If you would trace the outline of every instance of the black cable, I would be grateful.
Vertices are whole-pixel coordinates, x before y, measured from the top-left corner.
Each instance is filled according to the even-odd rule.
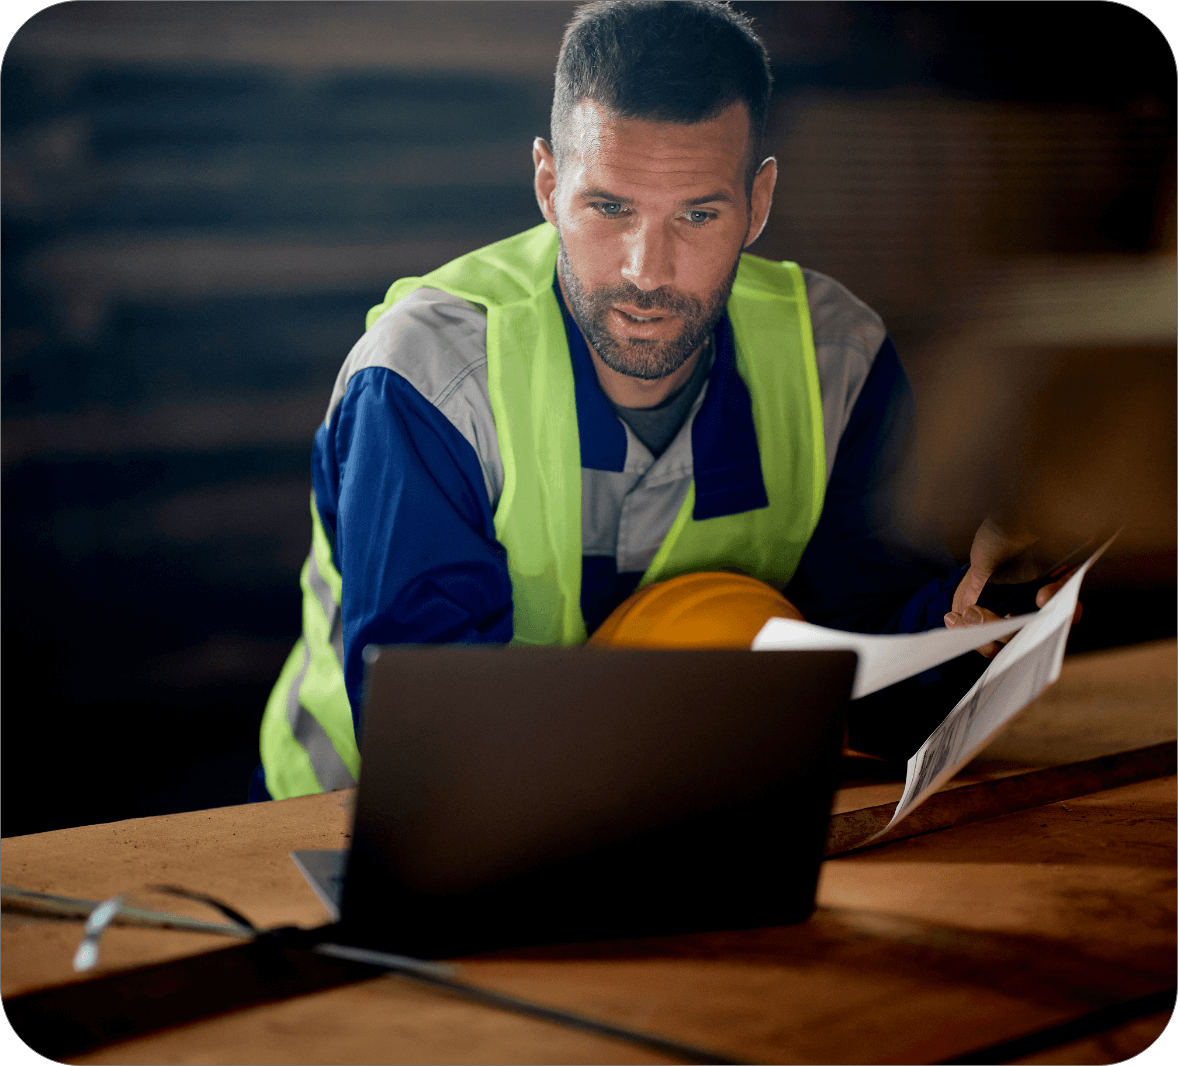
[[[452,976],[452,966],[352,946],[320,942],[312,948],[314,952],[336,958],[385,967],[389,971],[480,1004],[505,1010],[645,1048],[688,1063],[727,1064],[734,1066],[754,1066],[749,1062],[673,1040],[600,1021],[566,1009],[545,1006],[532,1001],[467,983]]]
[[[720,1054],[683,1043],[600,1021],[566,1010],[545,1006],[513,996],[492,991],[449,978],[413,972],[404,975],[416,981],[450,992],[470,1001],[528,1016],[611,1039],[618,1040],[688,1063],[711,1064],[731,1064],[735,1066],[754,1066],[750,1061]]]

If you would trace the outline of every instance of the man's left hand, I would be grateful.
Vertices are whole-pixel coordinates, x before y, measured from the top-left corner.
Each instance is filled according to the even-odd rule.
[[[1037,536],[1024,528],[1011,528],[1001,525],[991,517],[987,517],[976,533],[970,549],[970,566],[956,589],[952,603],[951,611],[960,614],[976,603],[984,587],[996,571],[1015,560],[1031,545],[1037,541]],[[1006,575],[1005,580],[1020,580],[1019,576]],[[1033,571],[1025,577],[1033,577]]]
[[[1000,620],[1000,616],[985,608],[978,606],[976,602],[987,582],[997,569],[1013,560],[1038,539],[1036,535],[1024,529],[1012,530],[1001,526],[991,518],[986,518],[974,537],[970,553],[970,566],[955,591],[951,611],[944,616],[945,628],[962,628]],[[1042,608],[1066,581],[1070,573],[1039,589],[1036,595],[1036,607]],[[985,657],[992,659],[1012,636],[1008,636],[975,649]],[[1078,603],[1072,624],[1079,620],[1083,609]]]
[[[945,628],[965,628],[999,620],[1000,616],[989,610],[972,603],[962,611],[951,611],[944,616]],[[1040,588],[1036,594],[1036,608],[1042,608],[1053,597],[1072,575],[1074,569],[1062,577]],[[993,658],[1011,638],[1012,634],[975,649],[986,658]],[[1082,616],[1082,604],[1077,603],[1071,624],[1075,624]]]

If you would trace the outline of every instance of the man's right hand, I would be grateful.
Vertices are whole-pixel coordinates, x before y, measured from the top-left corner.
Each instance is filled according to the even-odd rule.
[[[970,552],[970,566],[956,589],[952,603],[952,612],[961,615],[970,607],[976,604],[983,588],[998,568],[1013,559],[1038,540],[1037,536],[1024,528],[1011,530],[1000,526],[994,519],[987,517],[975,535]]]
[[[976,603],[984,587],[998,568],[1013,559],[1039,538],[1025,529],[1012,530],[1001,527],[994,519],[987,517],[975,535],[971,547],[969,568],[954,593],[951,611],[944,616],[945,628],[960,628],[1000,620],[1000,616]],[[1009,636],[1000,640],[990,642],[975,650],[987,658],[993,658],[1007,641],[1011,640]],[[1043,602],[1055,592],[1054,587]]]
[[[1000,620],[999,615],[977,604],[977,600],[988,580],[999,567],[1013,559],[1037,540],[1037,536],[1024,528],[1012,530],[1002,527],[988,516],[975,535],[970,554],[970,566],[955,591],[951,611],[944,616],[945,628],[962,628]],[[1071,570],[1066,574],[1040,588],[1036,594],[1036,608],[1042,608],[1064,584],[1075,570]],[[988,643],[975,649],[986,658],[993,658],[1012,635]],[[1077,603],[1072,625],[1082,616],[1082,605]]]

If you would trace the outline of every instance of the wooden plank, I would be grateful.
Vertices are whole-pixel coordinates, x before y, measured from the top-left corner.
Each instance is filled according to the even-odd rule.
[[[58,1060],[73,1058],[102,1047],[221,1014],[351,985],[384,974],[380,966],[339,960],[314,951],[304,931],[293,929],[263,936],[247,944],[111,974],[96,979],[35,991],[5,1000],[4,1007],[10,1025],[27,1045],[46,1057]],[[732,1063],[733,1058],[630,1028],[614,1026],[580,1014],[549,1007],[443,976],[401,974],[438,992],[629,1045],[676,1061],[705,1064]]]
[[[1005,814],[996,813],[994,791],[1045,787],[1055,766],[1030,761],[1057,749],[1051,739],[1088,720],[1084,742],[1120,745],[1101,772],[1140,772],[1166,743],[1126,745],[1134,712],[1134,691],[1162,727],[1169,682],[1155,674],[1174,653],[1171,643],[1066,661],[1063,682],[1077,673],[1084,682],[1038,734],[1040,747],[970,767],[943,796],[990,784],[983,818],[875,847],[843,852],[824,863],[816,915],[802,926],[590,945],[569,945],[462,960],[462,977],[489,988],[755,1061],[834,1062],[938,1061],[1069,1021],[1174,984],[1174,777],[1158,778]],[[228,1013],[107,1046],[84,1057],[86,1062],[667,1062],[651,1052],[446,997],[388,976]],[[163,879],[227,899],[261,925],[318,924],[327,916],[287,855],[291,849],[346,847],[349,793],[86,827],[0,841],[5,880],[25,888],[92,899]],[[69,965],[79,934],[78,922],[4,914],[1,928],[5,996],[79,980]],[[223,947],[223,941],[193,934],[126,928],[111,931],[102,948],[105,973]],[[839,815],[895,802],[899,782],[874,782],[861,790],[845,790]]]
[[[1169,742],[1071,764],[1016,772],[939,791],[877,841],[872,846],[1067,799],[1118,786],[1173,774],[1178,766],[1178,748]],[[859,848],[888,823],[897,805],[894,801],[832,815],[827,839],[826,856],[833,856]]]
[[[1171,988],[1137,998],[1109,1005],[1061,1024],[978,1049],[945,1060],[945,1066],[975,1066],[1019,1060],[1065,1044],[1072,1044],[1097,1034],[1104,1033],[1141,1018],[1172,1013],[1175,1001],[1175,989]]]
[[[978,756],[884,839],[894,840],[1173,772],[1173,752],[1178,736],[1178,641],[1167,640],[1067,657],[1059,680],[1021,711]],[[826,854],[837,855],[859,846],[887,824],[903,791],[903,772],[861,760],[848,764],[858,776],[835,793]]]
[[[462,976],[482,986],[725,1052],[735,1059],[768,1062],[934,1062],[1080,1018],[1092,1011],[1164,990],[1174,983],[1173,843],[1175,782],[1173,778],[1134,785],[834,858],[824,865],[820,908],[809,922],[793,927],[510,951],[461,961]],[[237,1012],[107,1047],[80,1060],[93,1063],[324,1062],[653,1062],[648,1053],[421,990],[399,979],[383,978]]]
[[[822,906],[811,922],[799,927],[594,945],[566,945],[467,960],[461,965],[466,978],[488,987],[698,1044],[724,1047],[733,1057],[774,1061],[930,1061],[1075,1018],[1093,1009],[1153,992],[1173,978],[1172,848],[1160,831],[1174,832],[1172,779],[1038,809],[831,860],[823,870]],[[659,1061],[647,1053],[410,988],[399,980],[384,978],[251,1008],[111,1045],[84,1058],[89,1062],[344,1061],[360,1062]],[[242,831],[241,810],[208,824],[212,836]],[[1101,900],[1094,911],[1083,896],[1098,886]],[[145,838],[123,829],[128,850]],[[992,884],[996,856],[1008,860]],[[920,911],[939,907],[932,922]]]
[[[1125,1062],[1145,1052],[1162,1036],[1171,1020],[1172,1010],[1165,1010],[1077,1040],[1069,1041],[1047,1049],[1009,1060],[1018,1066],[1080,1066],[1085,1063],[1094,1066]],[[1172,1035],[1167,1040],[1167,1045],[1173,1049]]]
[[[287,925],[314,926],[329,920],[321,903],[289,857],[289,851],[304,848],[340,848],[348,846],[351,790],[272,802],[85,826],[0,840],[0,866],[6,883],[35,891],[98,900],[151,883],[168,882],[212,895],[237,907],[259,927]],[[37,988],[86,979],[73,971],[71,961],[81,932],[77,921],[44,921],[6,912],[0,922],[0,994],[6,997]],[[123,927],[103,939],[103,969],[157,962],[225,946],[218,936]]]

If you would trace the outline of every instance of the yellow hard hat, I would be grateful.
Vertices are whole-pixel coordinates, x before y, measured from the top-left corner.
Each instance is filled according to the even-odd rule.
[[[743,574],[728,572],[703,572],[683,575],[645,587],[632,595],[615,609],[587,642],[591,645],[601,647],[676,648],[750,648],[755,636],[770,617],[783,617],[802,620],[802,615],[783,595],[767,584]]]

